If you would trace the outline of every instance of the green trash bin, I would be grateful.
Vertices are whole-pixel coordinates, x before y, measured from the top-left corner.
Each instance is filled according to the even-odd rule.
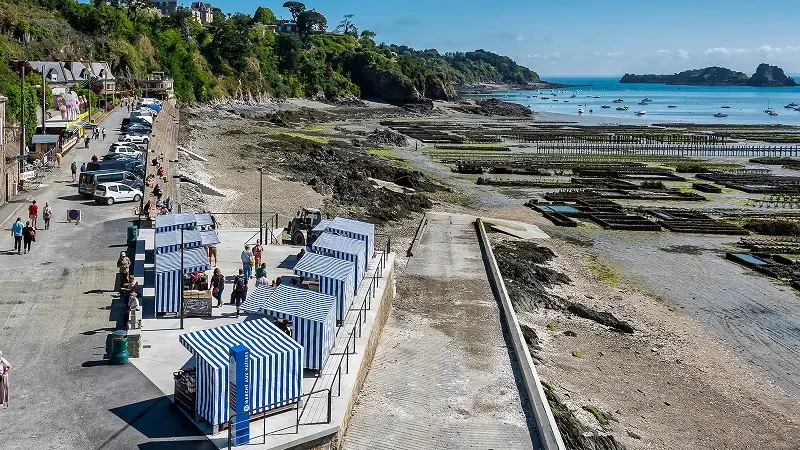
[[[130,245],[135,245],[138,238],[138,229],[136,225],[131,224],[127,228],[127,244]]]
[[[112,364],[119,365],[127,363],[129,359],[127,330],[117,330],[112,333],[112,337],[111,356],[110,360]]]

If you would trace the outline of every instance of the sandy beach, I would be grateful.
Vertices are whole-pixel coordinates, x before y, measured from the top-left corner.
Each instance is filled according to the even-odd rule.
[[[588,431],[611,435],[627,449],[676,449],[723,449],[732,448],[793,449],[800,432],[799,336],[793,332],[800,321],[800,302],[790,287],[752,276],[718,256],[730,239],[606,231],[599,228],[558,229],[524,204],[533,192],[476,185],[473,178],[453,173],[419,151],[421,142],[408,138],[402,146],[381,146],[372,141],[374,131],[386,129],[379,122],[392,119],[466,123],[492,122],[498,119],[460,113],[447,104],[435,103],[435,112],[427,113],[371,102],[365,107],[343,107],[304,101],[290,101],[284,104],[250,105],[232,103],[183,108],[182,144],[208,159],[208,163],[181,159],[182,168],[221,189],[226,197],[205,195],[183,182],[185,207],[215,211],[223,224],[252,225],[257,222],[259,181],[258,167],[264,167],[264,210],[277,213],[283,224],[302,206],[322,207],[329,214],[347,214],[377,222],[380,233],[391,234],[395,251],[403,254],[424,210],[473,213],[537,224],[553,238],[539,243],[556,253],[549,266],[572,281],[546,287],[546,295],[605,311],[633,325],[635,333],[622,333],[565,311],[540,306],[518,311],[523,322],[535,331],[540,343],[538,371]],[[533,122],[599,125],[599,117],[536,113]],[[751,304],[779,312],[754,321]],[[604,424],[586,407],[611,414]],[[678,253],[682,245],[698,249],[687,253]],[[353,170],[329,169],[344,164]],[[407,187],[395,183],[411,178]],[[497,244],[509,238],[497,235]]]

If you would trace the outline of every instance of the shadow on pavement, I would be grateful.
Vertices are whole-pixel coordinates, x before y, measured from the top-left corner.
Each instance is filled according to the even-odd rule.
[[[297,256],[295,255],[288,255],[278,266],[278,268],[290,269],[294,268],[298,261]]]
[[[206,439],[198,439],[196,440],[166,441],[158,442],[149,442],[138,445],[139,450],[219,450],[211,442]]]
[[[145,436],[151,439],[188,437],[204,437],[203,433],[176,407],[168,397],[163,396],[111,409],[110,411]],[[161,448],[163,447],[139,447],[143,448]],[[166,442],[163,444],[176,444]],[[164,446],[163,448],[176,448]]]
[[[87,361],[81,364],[81,367],[85,368],[89,368],[101,366],[109,365],[109,361],[107,360],[100,360],[96,361]]]

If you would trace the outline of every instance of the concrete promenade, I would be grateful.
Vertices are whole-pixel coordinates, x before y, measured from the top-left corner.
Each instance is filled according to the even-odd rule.
[[[353,412],[343,444],[343,449],[449,449],[478,448],[531,449],[539,439],[530,432],[536,429],[517,384],[515,363],[503,335],[499,309],[488,280],[471,216],[427,213],[428,222],[398,285],[398,295],[366,381]]]
[[[0,208],[3,231],[0,235],[0,282],[4,291],[0,299],[0,348],[12,366],[10,408],[0,409],[0,438],[4,449],[36,450],[41,449],[209,449],[208,440],[186,419],[173,411],[172,403],[132,365],[112,366],[106,364],[109,335],[121,318],[122,306],[115,293],[116,273],[115,262],[120,251],[126,250],[125,231],[133,219],[134,203],[101,206],[77,194],[77,184],[71,181],[70,162],[88,162],[92,153],[105,154],[109,145],[117,139],[117,130],[127,111],[117,108],[101,124],[108,132],[105,140],[91,142],[89,150],[79,145],[65,156],[61,169],[50,173],[40,190],[25,193],[18,201]],[[26,201],[33,198],[42,206],[48,201],[55,213],[50,230],[39,230],[31,255],[19,255],[11,252],[13,241],[8,229],[12,218],[27,216]],[[79,224],[66,222],[66,209],[81,208],[83,221]]]

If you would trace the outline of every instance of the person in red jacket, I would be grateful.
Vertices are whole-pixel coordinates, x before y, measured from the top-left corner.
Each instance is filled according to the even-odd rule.
[[[28,208],[29,210],[29,217],[32,228],[36,228],[37,226],[38,210],[38,205],[36,204],[36,200],[33,200],[31,204],[30,204]]]

